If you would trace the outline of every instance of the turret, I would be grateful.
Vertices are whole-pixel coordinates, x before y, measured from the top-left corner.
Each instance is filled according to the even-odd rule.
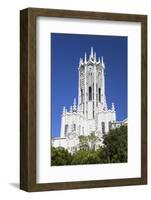
[[[103,55],[101,58],[101,63],[103,68],[105,69],[105,63],[104,65]]]
[[[115,112],[115,106],[113,102],[112,105],[112,112]]]
[[[79,67],[84,64],[83,61],[82,57],[81,59],[80,57],[79,63]]]
[[[94,60],[96,63],[96,52],[94,52]]]
[[[91,54],[90,55],[92,59],[94,55],[93,52],[93,47],[91,47]]]
[[[102,61],[100,61],[100,57],[98,57],[98,62],[97,60],[98,64]]]
[[[73,107],[73,112],[76,112],[76,98],[74,98]]]
[[[70,113],[74,112],[73,111],[72,106],[70,106]]]
[[[66,109],[64,105],[63,109],[62,114],[65,114],[66,113]]]
[[[85,51],[85,56],[84,61],[85,65],[87,62],[87,55]]]

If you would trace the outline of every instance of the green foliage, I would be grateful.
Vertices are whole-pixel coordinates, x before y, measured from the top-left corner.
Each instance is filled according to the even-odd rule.
[[[79,135],[79,146],[80,150],[89,150],[88,139],[88,137],[86,136],[81,135],[80,137]]]
[[[80,150],[95,150],[95,145],[96,143],[99,139],[95,134],[93,131],[91,134],[87,136],[82,136],[84,135],[79,136],[79,146]]]
[[[81,150],[79,151],[74,154],[73,153],[73,158],[71,163],[72,165],[81,164],[93,164],[100,163],[101,161],[98,155],[97,151],[91,150]]]
[[[109,133],[104,135],[103,138],[103,144],[104,145],[100,146],[96,151],[95,144],[99,139],[94,133],[88,136],[79,136],[79,150],[77,151],[72,155],[65,149],[62,147],[54,148],[53,146],[52,149],[51,156],[52,154],[51,161],[53,166],[62,165],[66,165],[87,164],[108,163],[118,163],[127,162],[127,126],[121,126],[121,127],[110,131]]]
[[[67,165],[71,165],[72,157],[70,153],[67,151],[69,150],[67,150],[62,147],[57,147],[59,148],[52,147],[51,150],[51,164],[52,166]]]
[[[127,126],[122,126],[119,128],[111,130],[109,134],[104,135],[103,140],[103,142],[104,146],[99,149],[100,153],[99,154],[102,161],[106,163],[116,163],[127,162]]]

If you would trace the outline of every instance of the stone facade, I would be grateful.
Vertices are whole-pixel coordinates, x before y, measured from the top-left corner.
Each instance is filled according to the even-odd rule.
[[[78,102],[76,105],[76,98],[75,98],[69,112],[64,106],[61,118],[61,125],[60,138],[52,138],[52,145],[55,147],[61,146],[67,149],[71,152],[73,152],[79,148],[79,136],[82,135],[87,136],[93,133],[98,136],[100,140],[96,146],[101,144],[101,139],[103,134],[107,134],[111,128],[115,128],[121,124],[121,122],[116,123],[116,112],[115,107],[113,102],[111,108],[112,109],[108,109],[105,93],[105,64],[102,57],[96,58],[96,52],[94,52],[91,46],[91,51],[88,59],[86,52],[84,58],[80,58],[78,72],[79,72],[78,93]]]

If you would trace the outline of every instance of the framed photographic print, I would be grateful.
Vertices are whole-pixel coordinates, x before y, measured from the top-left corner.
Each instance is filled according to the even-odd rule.
[[[71,189],[147,184],[147,16],[143,15],[77,11],[45,9],[35,8],[28,8],[20,11],[20,188],[26,191],[37,191]]]

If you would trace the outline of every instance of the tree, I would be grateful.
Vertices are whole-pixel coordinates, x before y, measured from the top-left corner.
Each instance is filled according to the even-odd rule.
[[[100,163],[100,159],[98,154],[97,151],[91,150],[80,150],[74,154],[73,155],[73,156],[71,164],[73,165],[80,164],[93,164]]]
[[[89,149],[91,150],[95,150],[96,148],[96,144],[99,140],[99,136],[98,138],[95,134],[95,132],[92,132],[91,134],[86,137],[88,137]]]
[[[52,147],[51,150],[51,164],[52,166],[67,165],[71,165],[72,157],[72,155],[67,151],[69,150],[67,150],[62,147],[56,147],[58,148]]]
[[[95,150],[96,144],[99,140],[99,139],[95,134],[95,132],[92,132],[90,135],[86,136],[83,135],[79,136],[79,146],[80,150]]]
[[[116,163],[127,162],[127,126],[122,126],[120,127],[112,130],[111,129],[109,133],[104,135],[103,138],[103,145],[100,146],[99,149],[96,149],[95,144],[98,142],[99,138],[93,132],[91,135],[85,136],[79,136],[79,149],[81,149],[77,151],[72,155],[67,150],[62,147],[57,147],[59,148],[52,147],[52,153],[51,162],[53,166],[62,165],[68,165],[87,164],[108,163]]]
[[[103,143],[104,145],[98,150],[100,157],[101,161],[105,163],[114,163],[127,162],[127,126],[120,126],[122,127],[111,130],[108,134],[104,135],[103,139]]]
[[[80,136],[79,137],[79,149],[82,150],[88,150],[89,148],[88,141],[88,137],[83,135],[82,135]]]

